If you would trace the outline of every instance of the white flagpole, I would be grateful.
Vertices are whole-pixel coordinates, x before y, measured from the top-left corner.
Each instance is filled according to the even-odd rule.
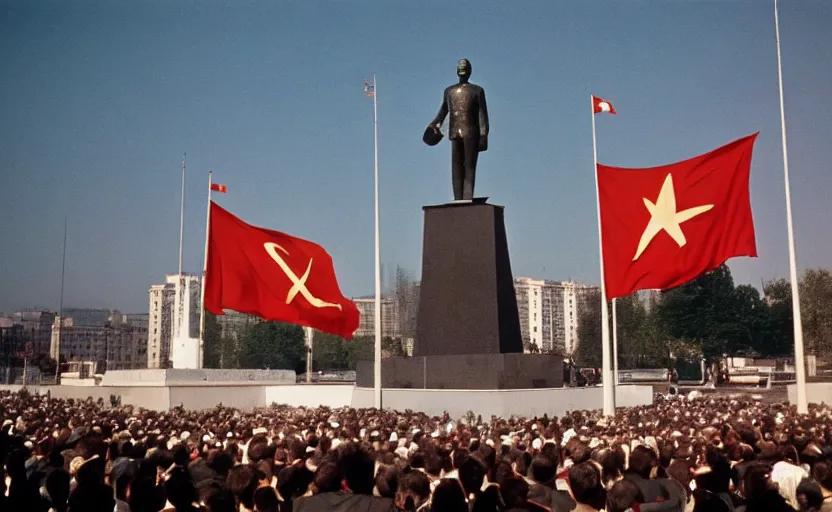
[[[597,167],[597,147],[593,96],[590,95],[590,111],[592,122],[592,132],[594,165],[593,172],[595,179],[598,226],[599,254],[601,283],[600,285],[601,299],[602,345],[602,374],[603,396],[603,412],[605,416],[612,416],[615,412],[615,393],[611,365],[609,321],[609,315],[606,295],[601,222],[600,200]]]
[[[375,334],[374,367],[374,404],[377,409],[381,409],[382,405],[381,360],[381,287],[379,209],[379,181],[378,158],[378,131],[377,108],[377,93],[376,78],[373,74],[373,96],[374,118],[374,155],[375,159],[374,178],[375,198],[374,205],[375,227],[375,245],[374,249],[375,259],[375,303],[374,320]]]
[[[211,197],[212,177],[212,172],[209,170],[208,183],[208,201],[206,219],[205,246],[204,251],[204,259],[201,284],[200,285],[200,323],[199,327],[198,368],[203,368],[204,335],[205,325],[205,309],[204,305],[207,271],[207,264],[210,227]]]
[[[186,169],[186,154],[183,154],[182,167],[182,175],[180,221],[179,257],[179,280],[181,281],[182,276],[183,258],[184,223],[185,197]]]
[[[612,348],[613,352],[612,356],[613,362],[614,384],[617,386],[619,383],[618,341],[617,326],[617,299],[613,297],[612,301]]]
[[[782,70],[780,44],[779,21],[777,0],[774,0],[774,6],[776,37],[780,107],[785,190],[788,240],[790,278],[791,284],[794,331],[794,349],[797,398],[797,413],[802,414],[808,413],[808,405],[806,393],[806,382],[802,325],[799,294],[799,285],[796,267],[796,258],[793,225],[787,147]]]

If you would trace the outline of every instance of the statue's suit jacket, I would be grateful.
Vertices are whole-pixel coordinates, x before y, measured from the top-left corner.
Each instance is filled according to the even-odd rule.
[[[443,102],[433,124],[441,124],[450,112],[449,139],[471,139],[486,138],[489,131],[488,115],[484,89],[477,85],[469,83],[465,84],[456,84],[446,88],[444,92]]]

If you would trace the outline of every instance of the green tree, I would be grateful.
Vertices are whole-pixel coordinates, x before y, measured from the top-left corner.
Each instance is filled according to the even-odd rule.
[[[313,370],[317,371],[328,370],[345,370],[349,369],[349,357],[347,345],[349,342],[343,338],[332,334],[315,331],[313,335]]]
[[[580,366],[600,367],[602,362],[601,339],[601,298],[600,291],[597,290],[590,293],[587,302],[588,306],[584,309],[578,311],[578,325],[577,334],[578,340],[573,355],[575,362]]]
[[[806,350],[808,354],[823,355],[828,355],[832,347],[832,301],[832,273],[825,269],[809,269],[804,272],[799,284],[800,304],[803,330],[806,344]]]
[[[220,362],[222,350],[221,329],[216,316],[212,313],[205,311],[203,339],[203,366],[206,368],[220,368]]]
[[[374,338],[371,336],[360,336],[352,339],[351,341],[347,342],[347,352],[348,370],[355,370],[358,361],[372,361],[374,358]]]
[[[657,328],[661,336],[667,339],[685,339],[700,343],[705,357],[719,357],[724,353],[748,346],[750,338],[744,325],[738,323],[736,316],[736,299],[733,280],[730,271],[725,264],[720,267],[676,288],[664,292],[655,309]]]
[[[258,369],[282,369],[293,370],[301,374],[305,371],[306,353],[305,340],[303,328],[297,325],[270,321],[255,324],[249,327],[245,335],[241,357],[241,364],[243,368]]]
[[[790,282],[782,278],[767,282],[763,285],[765,301],[768,305],[770,322],[769,327],[770,339],[769,344],[772,355],[785,355],[793,353],[794,339],[794,327],[792,309],[792,298]]]

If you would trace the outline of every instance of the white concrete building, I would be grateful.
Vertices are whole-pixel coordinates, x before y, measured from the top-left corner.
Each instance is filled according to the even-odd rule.
[[[394,298],[390,297],[381,297],[381,337],[401,338],[401,326],[399,314],[399,309]],[[359,326],[354,336],[375,336],[375,299],[371,297],[360,298],[352,299],[360,313],[359,322]]]
[[[121,315],[111,315],[106,325],[77,325],[73,317],[56,317],[53,325],[50,352],[53,359],[59,357],[69,362],[89,362],[99,367],[96,371],[100,372],[105,368],[112,370],[142,369],[147,367],[147,347],[148,337],[147,328],[120,322]],[[81,323],[90,323],[81,318]]]
[[[570,281],[561,281],[538,280],[526,277],[515,278],[515,287],[521,330],[525,351],[552,352],[558,354],[573,354],[578,342],[577,331],[579,313],[586,306],[589,295],[599,288]]]
[[[167,275],[164,284],[154,285],[149,289],[148,348],[148,368],[171,368],[193,369],[202,367],[202,350],[199,339],[201,276],[193,274]]]

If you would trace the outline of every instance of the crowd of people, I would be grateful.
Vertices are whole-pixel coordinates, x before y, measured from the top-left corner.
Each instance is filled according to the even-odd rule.
[[[808,415],[799,415],[788,405],[763,403],[752,398],[657,396],[653,406],[618,409],[614,417],[605,417],[597,411],[575,411],[559,417],[526,418],[434,417],[411,411],[273,407],[246,412],[224,407],[201,411],[178,408],[160,413],[123,404],[59,399],[24,393],[0,393],[0,457],[3,473],[0,483],[0,511],[53,512],[174,512],[447,511],[602,511],[612,512],[731,511],[832,511],[832,424],[827,406],[812,406]]]

